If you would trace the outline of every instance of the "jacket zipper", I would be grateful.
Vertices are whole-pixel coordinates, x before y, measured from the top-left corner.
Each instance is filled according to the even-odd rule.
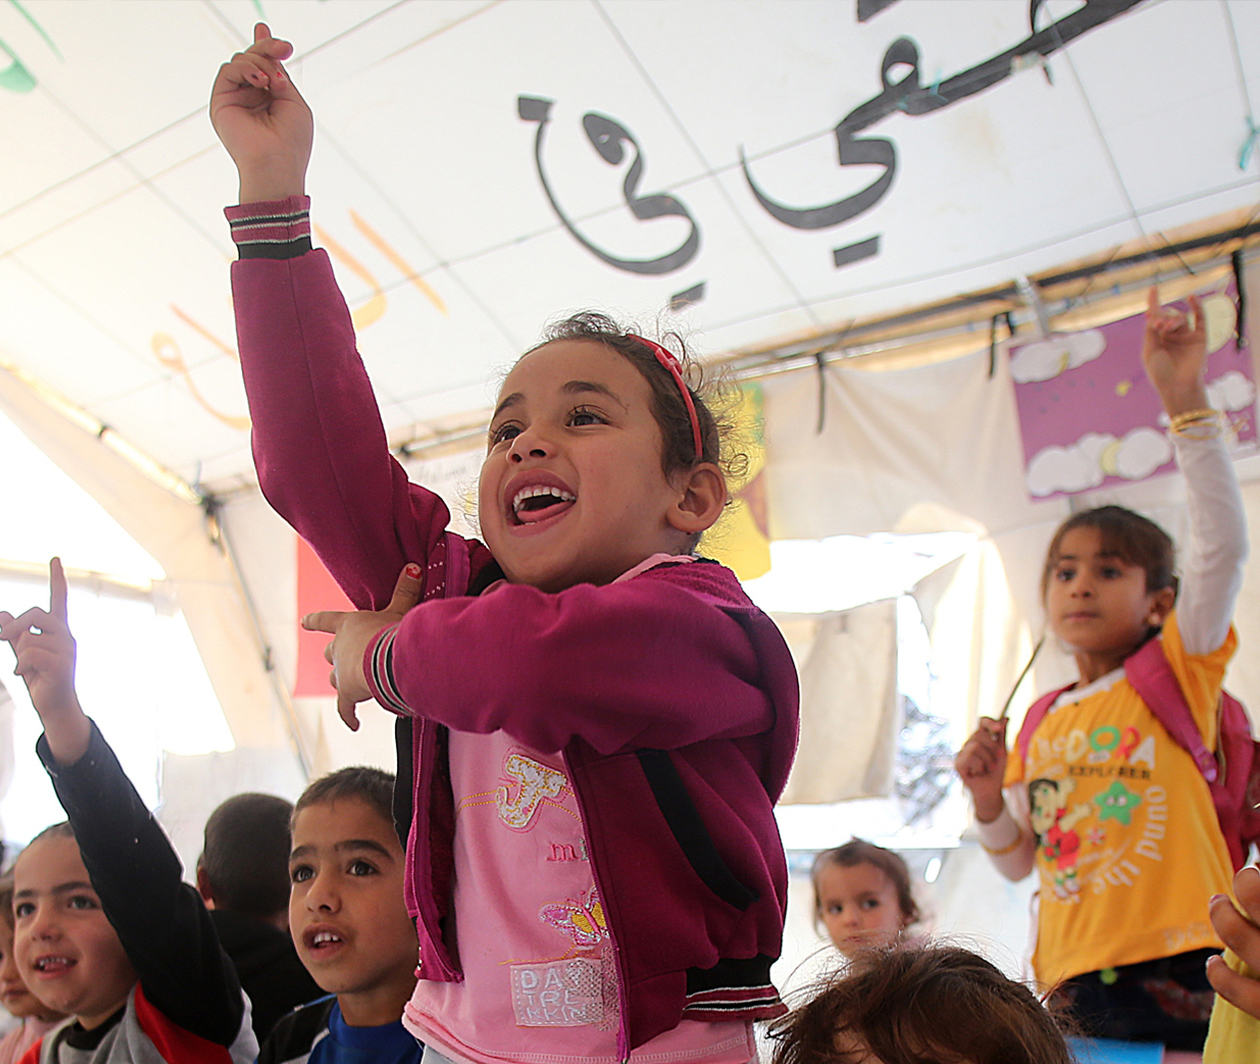
[[[433,964],[446,982],[462,982],[462,974],[452,966],[439,930],[435,930],[436,905],[434,899],[432,864],[427,859],[424,863],[424,878],[419,880],[420,861],[414,852],[409,859],[413,862],[413,888],[419,916],[424,928],[429,952],[432,956]],[[413,750],[419,747],[420,766],[413,765],[413,772],[419,771],[413,791],[412,827],[411,838],[415,838],[420,820],[417,799],[422,794],[426,796],[426,814],[431,803],[433,764],[437,744],[433,724],[422,718],[413,718],[413,725],[421,729],[420,742],[413,745]],[[425,815],[425,831],[431,830],[429,815]],[[426,845],[426,851],[431,854],[431,846]],[[422,955],[421,961],[428,961],[428,957]],[[413,760],[418,756],[413,752]]]
[[[618,944],[614,925],[618,922],[615,913],[616,906],[601,880],[592,837],[588,827],[590,823],[584,799],[584,789],[578,785],[578,777],[567,751],[561,750],[561,758],[568,776],[574,785],[573,790],[579,809],[584,837],[593,880],[606,916],[607,928],[617,971],[617,988],[619,1015],[618,1022],[617,1051],[622,1064],[627,1064],[631,1054],[628,1026],[628,976],[623,964],[623,954]]]

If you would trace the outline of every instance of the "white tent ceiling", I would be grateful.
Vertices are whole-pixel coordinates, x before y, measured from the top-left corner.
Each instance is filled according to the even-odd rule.
[[[310,181],[317,242],[332,252],[392,438],[400,444],[476,422],[502,369],[558,314],[593,304],[650,322],[671,306],[712,356],[771,350],[844,330],[850,323],[1006,282],[1230,211],[1254,210],[1260,166],[1252,102],[1260,97],[1260,1],[1246,0],[458,0],[0,0],[0,306],[0,406],[115,514],[164,566],[196,636],[240,744],[259,748],[296,734],[308,768],[337,759],[327,719],[290,700],[295,602],[292,547],[255,493],[226,276],[233,250],[219,209],[235,199],[235,173],[208,125],[205,103],[216,66],[248,41],[260,16],[297,46],[288,70],[313,106],[318,126]],[[871,508],[829,504],[789,525],[786,501],[771,524],[783,534],[836,534]],[[237,557],[201,534],[204,500],[219,500]],[[776,460],[772,424],[767,458],[780,486],[812,482],[798,459]],[[921,499],[899,496],[892,476],[881,479],[879,509],[901,514]],[[240,622],[241,575],[261,629]],[[912,388],[949,386],[937,376]]]
[[[563,310],[597,304],[651,319],[682,292],[695,300],[681,315],[711,353],[764,347],[837,328],[848,321],[1001,282],[1153,232],[1254,203],[1256,164],[1238,168],[1260,75],[1260,4],[1244,0],[1051,0],[1030,5],[1009,0],[675,0],[412,0],[7,0],[0,16],[0,141],[8,149],[0,193],[0,359],[50,386],[187,483],[217,493],[252,480],[225,274],[232,250],[219,209],[235,197],[234,174],[204,115],[215,67],[245,43],[260,15],[298,49],[288,68],[314,108],[319,128],[310,182],[319,242],[333,250],[391,432],[401,440],[484,407],[493,373],[535,340],[544,321]]]

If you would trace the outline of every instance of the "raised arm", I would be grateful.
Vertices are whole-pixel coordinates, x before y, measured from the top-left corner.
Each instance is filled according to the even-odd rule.
[[[1210,409],[1206,388],[1206,337],[1202,309],[1196,295],[1188,298],[1190,314],[1160,306],[1154,287],[1149,292],[1142,356],[1145,369],[1170,419],[1176,457],[1186,481],[1190,534],[1181,557],[1181,584],[1177,608],[1178,627],[1187,652],[1207,655],[1225,641],[1241,585],[1247,552],[1247,534],[1243,506],[1234,469],[1224,444],[1220,414]]]
[[[253,1038],[245,1017],[245,1003],[236,973],[195,890],[181,881],[180,863],[167,838],[130,783],[109,746],[81,709],[74,684],[75,642],[67,623],[67,584],[59,559],[50,564],[50,609],[30,609],[16,618],[0,612],[0,638],[10,643],[44,731],[37,749],[74,831],[91,883],[139,978],[147,999],[170,1019],[191,1032],[234,1050],[237,1058],[248,1055]]]
[[[352,322],[324,251],[310,251],[309,202],[303,194],[314,129],[311,112],[280,62],[293,53],[290,43],[272,37],[265,23],[255,27],[255,43],[219,68],[211,91],[210,112],[215,129],[238,169],[241,206],[227,210],[241,257],[231,270],[239,349],[253,428],[253,450],[261,488],[270,503],[314,548],[343,589],[359,609],[379,608],[387,602],[397,573],[406,561],[421,562],[427,595],[441,593],[446,570],[440,552],[449,515],[439,498],[410,483],[390,452],[371,384],[356,348]],[[473,572],[490,560],[482,548],[473,547]]]

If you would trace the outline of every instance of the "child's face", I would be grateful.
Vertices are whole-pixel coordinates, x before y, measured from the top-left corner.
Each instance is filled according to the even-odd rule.
[[[1102,535],[1096,527],[1079,526],[1068,531],[1060,542],[1058,555],[1047,585],[1046,606],[1048,623],[1055,635],[1076,653],[1124,657],[1140,644],[1151,624],[1161,624],[1166,610],[1164,599],[1171,606],[1172,590],[1147,592],[1145,569],[1103,552]]]
[[[900,906],[896,887],[891,878],[881,869],[872,864],[864,862],[851,866],[827,864],[818,873],[818,895],[820,916],[834,945],[848,957],[863,949],[881,948],[893,944],[907,923]]]
[[[636,368],[618,353],[595,341],[565,341],[549,343],[522,357],[506,378],[489,431],[489,448],[479,479],[479,519],[484,538],[509,580],[553,592],[585,582],[605,585],[655,552],[680,552],[687,537],[671,523],[671,513],[683,494],[662,472],[662,435],[651,410],[651,388]]]
[[[20,975],[13,951],[14,939],[13,931],[5,919],[0,916],[0,1005],[12,1016],[19,1019],[34,1017],[49,1019],[58,1015],[46,1007],[32,994]]]
[[[34,994],[49,1008],[76,1017],[86,1029],[97,1026],[122,1007],[137,977],[117,935],[107,919],[90,881],[74,839],[51,835],[34,843],[20,856],[15,871],[15,952],[20,974]]]
[[[337,994],[345,1020],[356,1027],[396,1021],[414,985],[418,946],[415,929],[406,911],[403,892],[404,856],[392,823],[363,799],[346,797],[305,807],[297,814],[292,835],[293,848],[290,859],[291,891],[289,909],[290,930],[301,961],[324,991]]]

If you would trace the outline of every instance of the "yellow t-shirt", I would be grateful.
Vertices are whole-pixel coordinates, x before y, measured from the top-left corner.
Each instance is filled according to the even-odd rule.
[[[1214,1002],[1208,1035],[1203,1054],[1203,1064],[1244,1064],[1255,1061],[1260,1050],[1260,1020],[1244,1012],[1217,996]],[[1224,955],[1225,962],[1233,969],[1252,978],[1258,978],[1260,974],[1241,961],[1232,951],[1227,950]]]
[[[1024,764],[1015,748],[1008,761],[1005,785],[1026,785],[1037,848],[1035,863],[1040,879],[1038,930],[1033,966],[1039,980],[1048,984],[1087,972],[1154,959],[1206,947],[1221,948],[1207,917],[1208,898],[1229,891],[1234,872],[1207,785],[1190,755],[1173,740],[1124,677],[1107,689],[1086,693],[1080,701],[1070,702],[1071,692],[1037,725]],[[1162,632],[1163,648],[1209,749],[1215,749],[1219,694],[1225,668],[1237,644],[1232,628],[1222,647],[1204,656],[1189,656],[1184,650],[1173,613]]]

